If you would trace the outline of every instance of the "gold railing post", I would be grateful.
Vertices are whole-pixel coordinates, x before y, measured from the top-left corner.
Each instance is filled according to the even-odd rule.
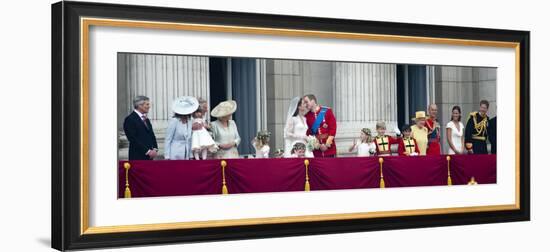
[[[129,177],[128,172],[129,174],[129,168],[130,170],[131,166],[129,162],[125,162],[123,166],[125,170],[125,180],[126,182],[125,187],[124,198],[131,198],[131,191],[129,185]]]
[[[448,174],[447,182],[449,186],[452,185],[452,181],[450,171],[450,162],[451,158],[448,154],[446,158],[447,162],[447,166]]]
[[[307,158],[305,161],[304,159],[305,171],[305,191],[310,191],[309,175],[308,172],[309,161]]]
[[[380,188],[385,188],[385,183],[383,175],[383,162],[384,162],[383,158],[380,157],[379,159],[380,171]]]
[[[228,190],[226,184],[225,169],[227,165],[227,162],[224,160],[221,161],[222,171],[222,194],[228,194]]]

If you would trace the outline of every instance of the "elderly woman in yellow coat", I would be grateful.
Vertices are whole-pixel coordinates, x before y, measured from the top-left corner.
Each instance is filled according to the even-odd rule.
[[[428,146],[428,129],[425,125],[426,121],[426,115],[425,111],[417,111],[414,119],[415,123],[416,124],[411,126],[411,136],[415,139],[418,146],[420,156],[421,155],[426,155],[426,151]]]

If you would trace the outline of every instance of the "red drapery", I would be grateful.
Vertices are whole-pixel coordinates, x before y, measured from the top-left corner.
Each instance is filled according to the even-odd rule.
[[[128,173],[129,177],[129,181],[132,197],[143,197],[166,196],[216,194],[221,194],[222,174],[219,160],[207,160],[203,161],[187,160],[178,161],[174,160],[161,160],[157,161],[130,161],[131,167]],[[125,170],[123,166],[123,162],[119,162],[119,197],[124,197],[125,183]]]
[[[422,186],[443,185],[447,185],[447,163],[446,156],[426,156],[400,157],[394,156],[390,157],[384,158],[383,167],[383,172],[385,184],[386,187]]]
[[[344,189],[375,188],[379,187],[380,175],[377,158],[316,158],[310,160],[309,174],[311,190],[323,190]]]
[[[297,191],[304,191],[305,169],[302,159],[288,158],[290,159],[230,159],[226,160],[227,164],[226,173],[227,186],[230,193],[268,192]]]
[[[496,163],[496,155],[486,155],[481,154],[477,155],[460,156],[458,159],[453,157],[450,161],[451,167],[451,177],[453,181],[453,184],[467,184],[472,178],[479,184],[492,184],[497,182]]]
[[[221,160],[209,160],[201,161],[185,160],[179,161],[169,160],[159,161],[119,161],[119,198],[124,197],[126,180],[124,163],[128,162],[131,166],[128,173],[129,188],[133,197],[222,194],[222,175]],[[443,156],[396,157],[384,157],[382,165],[383,176],[386,187],[426,186],[447,185],[449,170],[453,185],[466,184],[474,179],[477,184],[496,183],[496,155],[460,155],[450,156],[450,162]],[[304,191],[306,181],[306,167],[303,159],[295,158],[283,159],[227,159],[225,171],[226,185],[230,194],[239,193],[275,192],[292,191]],[[376,188],[380,187],[380,165],[378,157],[352,158],[310,158],[307,173],[311,190],[328,190],[343,189]]]

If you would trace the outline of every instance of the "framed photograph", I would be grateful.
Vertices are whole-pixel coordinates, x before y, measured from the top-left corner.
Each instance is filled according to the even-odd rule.
[[[521,31],[306,17],[63,1],[52,6],[52,248],[64,250],[162,243],[274,237],[530,220],[530,184],[529,31]]]

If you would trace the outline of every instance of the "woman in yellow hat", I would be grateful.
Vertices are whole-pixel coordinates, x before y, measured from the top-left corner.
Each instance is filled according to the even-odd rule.
[[[420,155],[426,155],[427,146],[428,142],[428,130],[426,126],[425,128],[426,119],[426,115],[425,111],[417,111],[414,120],[416,125],[412,125],[411,128],[412,133],[411,136],[415,139],[418,146],[419,152]]]

